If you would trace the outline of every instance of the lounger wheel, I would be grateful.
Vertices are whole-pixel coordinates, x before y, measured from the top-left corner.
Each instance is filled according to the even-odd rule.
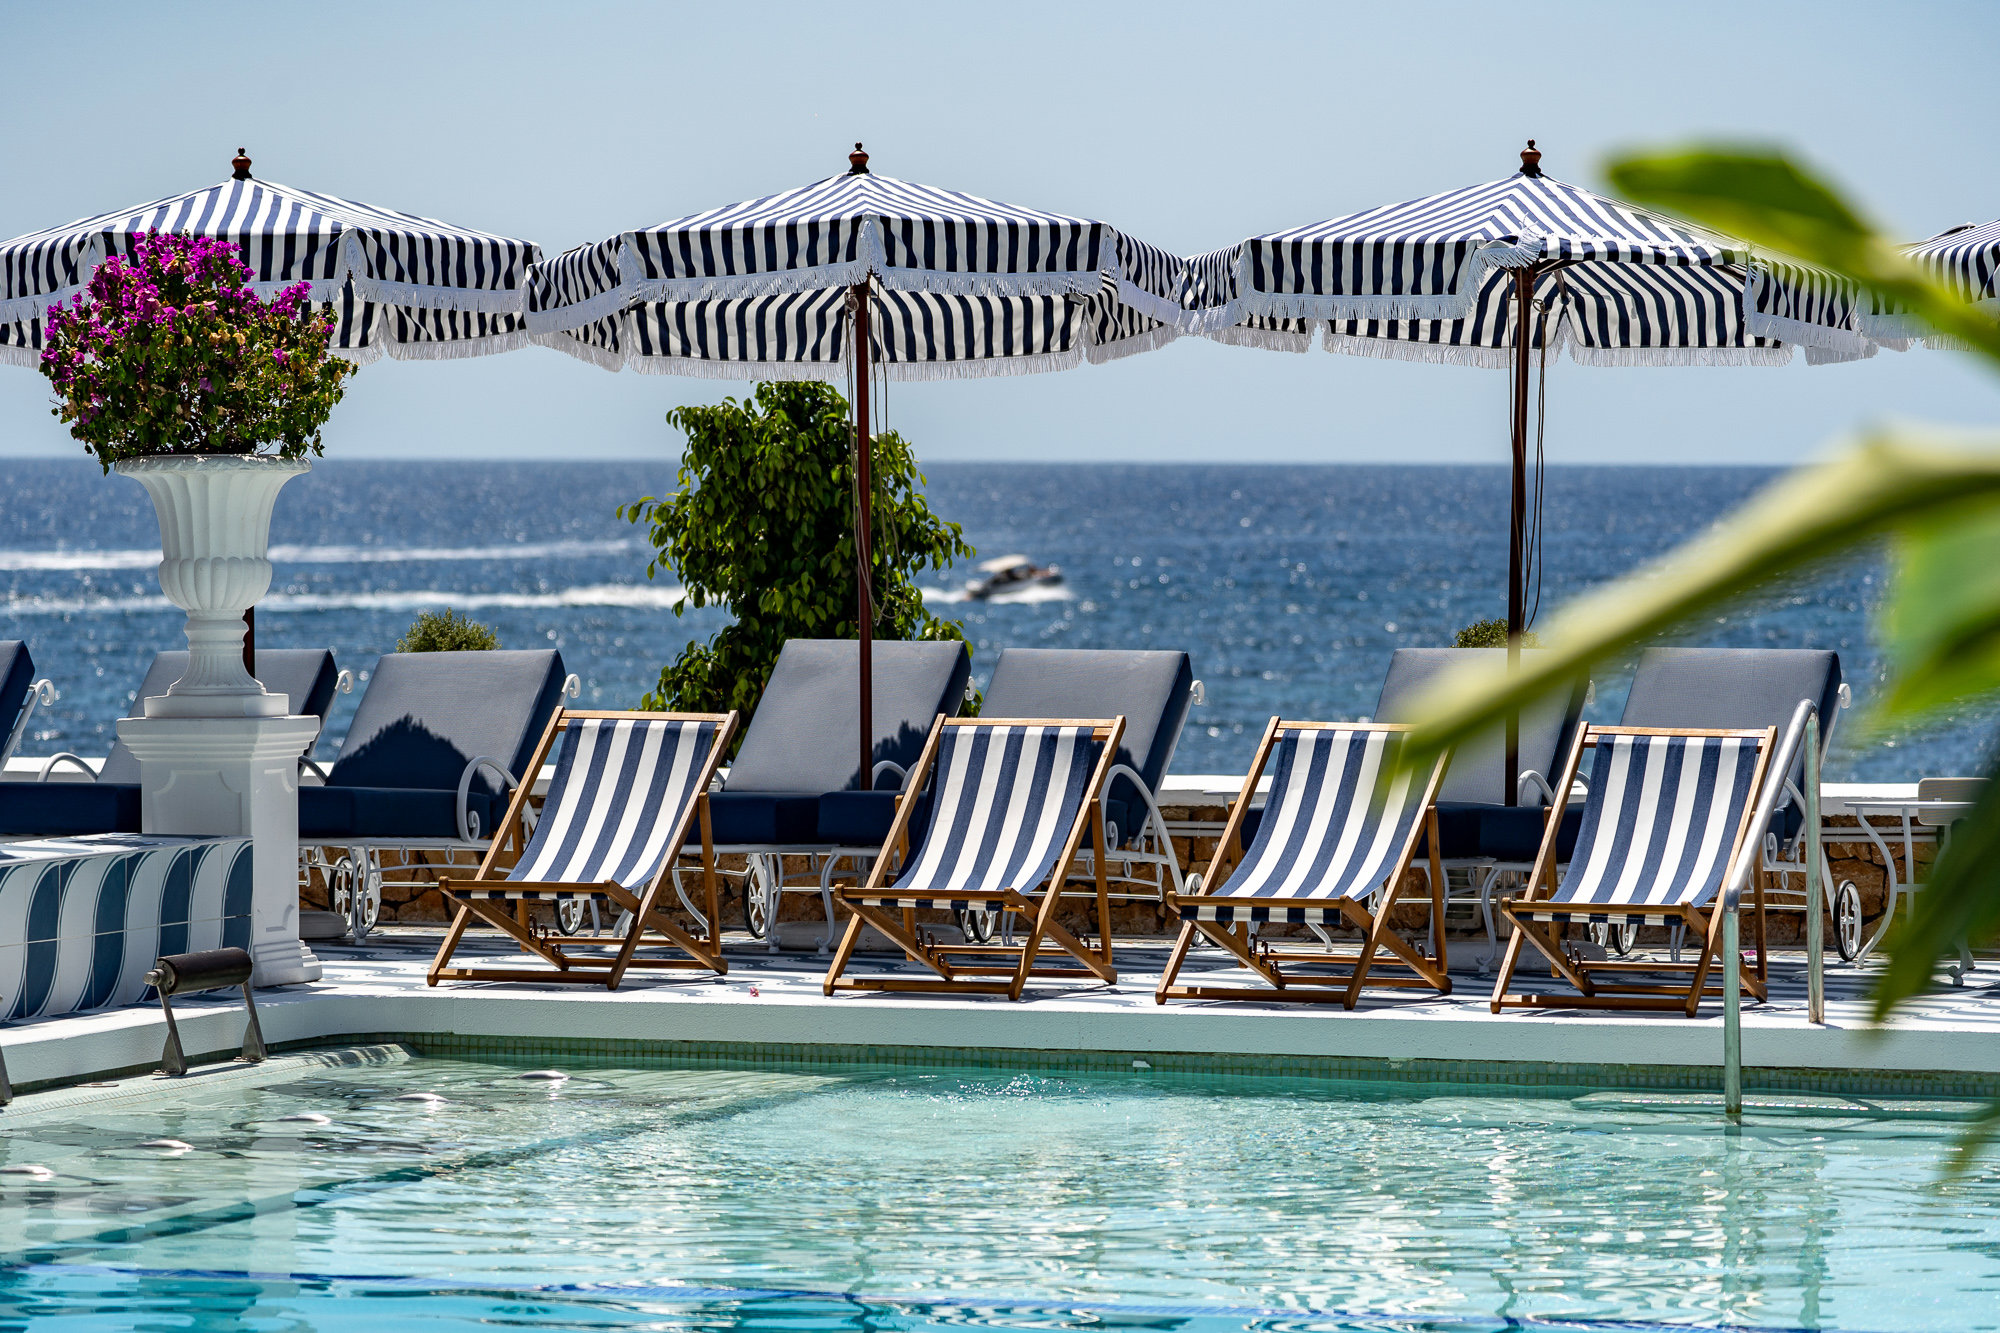
[[[759,940],[769,939],[773,882],[774,878],[768,857],[757,855],[749,858],[749,868],[744,882],[743,905],[743,925],[745,930]]]
[[[1864,920],[1861,898],[1858,888],[1852,880],[1843,880],[1833,894],[1834,940],[1838,954],[1843,961],[1852,962],[1863,948]]]
[[[1624,922],[1608,922],[1595,924],[1590,927],[1590,938],[1595,943],[1621,958],[1629,957],[1636,945],[1638,931],[1636,927]]]
[[[330,871],[332,911],[349,923],[350,932],[355,943],[361,943],[379,922],[381,904],[381,887],[380,870],[369,864],[365,873],[365,886],[357,904],[355,895],[356,869],[353,858],[344,856],[335,862]]]
[[[983,944],[991,941],[996,927],[997,913],[984,909],[972,909],[961,903],[956,909],[957,921],[962,934],[968,942]]]

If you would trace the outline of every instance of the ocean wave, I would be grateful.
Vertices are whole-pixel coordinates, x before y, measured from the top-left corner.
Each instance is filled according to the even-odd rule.
[[[989,604],[1031,604],[1075,600],[1076,594],[1066,586],[1033,584],[1011,591],[993,595],[983,600]],[[922,592],[926,603],[952,604],[963,603],[973,600],[964,589],[924,588]]]
[[[670,610],[684,593],[679,585],[600,584],[567,588],[549,592],[451,592],[429,589],[360,591],[345,593],[272,593],[256,605],[259,615],[350,610],[405,612],[449,607],[465,613],[474,610],[603,607]],[[89,598],[48,598],[15,596],[8,599],[7,610],[15,616],[128,613],[178,610],[163,595]]]
[[[383,547],[363,545],[272,545],[269,557],[278,564],[384,564],[438,561],[496,561],[581,558],[635,554],[644,548],[634,540],[569,540],[456,547]],[[0,571],[86,571],[154,568],[161,558],[158,549],[129,549],[107,550],[61,549],[57,550],[0,550]]]

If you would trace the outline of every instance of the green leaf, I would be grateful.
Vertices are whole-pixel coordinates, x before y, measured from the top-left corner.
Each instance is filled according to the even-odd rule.
[[[1880,633],[1889,665],[1889,691],[1876,710],[1876,720],[1920,723],[1947,707],[2000,688],[2000,509],[1978,504],[1966,512],[1947,513],[1906,526],[1898,542],[1898,566],[1880,621]]]
[[[2000,771],[1995,771],[1973,809],[1952,827],[1950,838],[1932,868],[1929,880],[1914,898],[1911,913],[1889,936],[1890,959],[1876,985],[1872,1008],[1877,1022],[1887,1017],[1894,1007],[1929,989],[1936,960],[1955,953],[1960,941],[1984,942],[2000,927],[2000,779]]]
[[[1633,202],[1669,211],[1771,251],[1829,269],[1853,281],[2000,366],[2000,322],[1962,302],[1873,227],[1838,192],[1784,156],[1771,150],[1697,146],[1668,152],[1627,154],[1608,163],[1605,173],[1614,189]]]

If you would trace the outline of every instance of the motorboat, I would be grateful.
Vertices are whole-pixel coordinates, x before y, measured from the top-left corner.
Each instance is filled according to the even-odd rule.
[[[1012,554],[980,562],[976,567],[981,575],[966,582],[965,591],[969,599],[985,600],[998,595],[1034,586],[1060,585],[1064,580],[1059,565],[1038,565],[1026,555]]]

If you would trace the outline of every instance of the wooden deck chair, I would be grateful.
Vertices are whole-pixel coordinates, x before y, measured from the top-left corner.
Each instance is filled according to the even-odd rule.
[[[1297,722],[1271,719],[1202,886],[1172,896],[1183,924],[1155,998],[1253,998],[1356,1005],[1364,986],[1417,987],[1450,994],[1443,926],[1444,887],[1434,797],[1446,765],[1443,758],[1419,773],[1399,765],[1407,725]],[[1389,929],[1389,921],[1419,840],[1428,831],[1430,907],[1437,937],[1437,957],[1428,958]],[[1272,988],[1174,984],[1197,934],[1213,940]],[[1282,946],[1256,939],[1257,926],[1272,921],[1357,928],[1364,937],[1358,954]],[[1276,754],[1271,792],[1253,840],[1232,870],[1243,823],[1262,773]]]
[[[475,879],[439,885],[456,912],[427,977],[432,986],[442,979],[546,981],[617,986],[629,967],[692,967],[727,973],[720,949],[719,902],[708,805],[708,785],[736,727],[739,714],[690,714],[559,710],[551,719],[502,827],[518,826],[536,775],[559,738],[562,746],[539,820],[516,865],[496,875],[501,838],[496,837]],[[515,908],[530,901],[562,902],[577,898],[604,898],[631,914],[625,937],[612,955],[572,953],[517,918]],[[700,829],[706,938],[695,938],[666,916],[662,899],[670,887],[674,864],[696,821]],[[552,968],[448,967],[449,962],[474,917],[503,931]],[[638,957],[636,951],[649,931],[688,957]]]
[[[1562,1006],[1697,1011],[1702,996],[1722,993],[1709,982],[1710,970],[1721,962],[1722,912],[1711,907],[1747,839],[1777,729],[1682,729],[1588,725],[1580,730],[1557,791],[1569,791],[1585,754],[1594,755],[1589,794],[1575,847],[1560,883],[1554,885],[1555,821],[1549,825],[1523,898],[1504,900],[1499,910],[1514,927],[1491,999],[1493,1013],[1505,1006]],[[1682,924],[1703,945],[1696,961],[1588,959],[1564,946],[1563,929],[1571,923],[1638,925]],[[1577,994],[1508,994],[1524,943],[1532,944]],[[1743,970],[1744,986],[1759,1001],[1768,995],[1764,880],[1757,876],[1753,892],[1755,964]],[[1685,984],[1620,978],[1686,975]]]
[[[836,893],[852,913],[824,982],[824,991],[855,989],[1001,994],[1018,1001],[1030,975],[1116,982],[1111,942],[1102,796],[1125,720],[1048,719],[1032,721],[940,717],[904,787],[893,826],[865,884]],[[941,943],[918,933],[915,911],[961,907],[969,910],[1017,913],[1030,924],[1019,944]],[[1063,881],[1076,860],[1087,828],[1091,835],[1102,947],[1093,951],[1056,921]],[[936,977],[845,977],[864,924],[873,926]],[[906,844],[916,809],[928,800],[928,822],[890,883],[893,853]],[[1075,958],[1080,966],[1039,966],[1035,961],[1045,940]]]

